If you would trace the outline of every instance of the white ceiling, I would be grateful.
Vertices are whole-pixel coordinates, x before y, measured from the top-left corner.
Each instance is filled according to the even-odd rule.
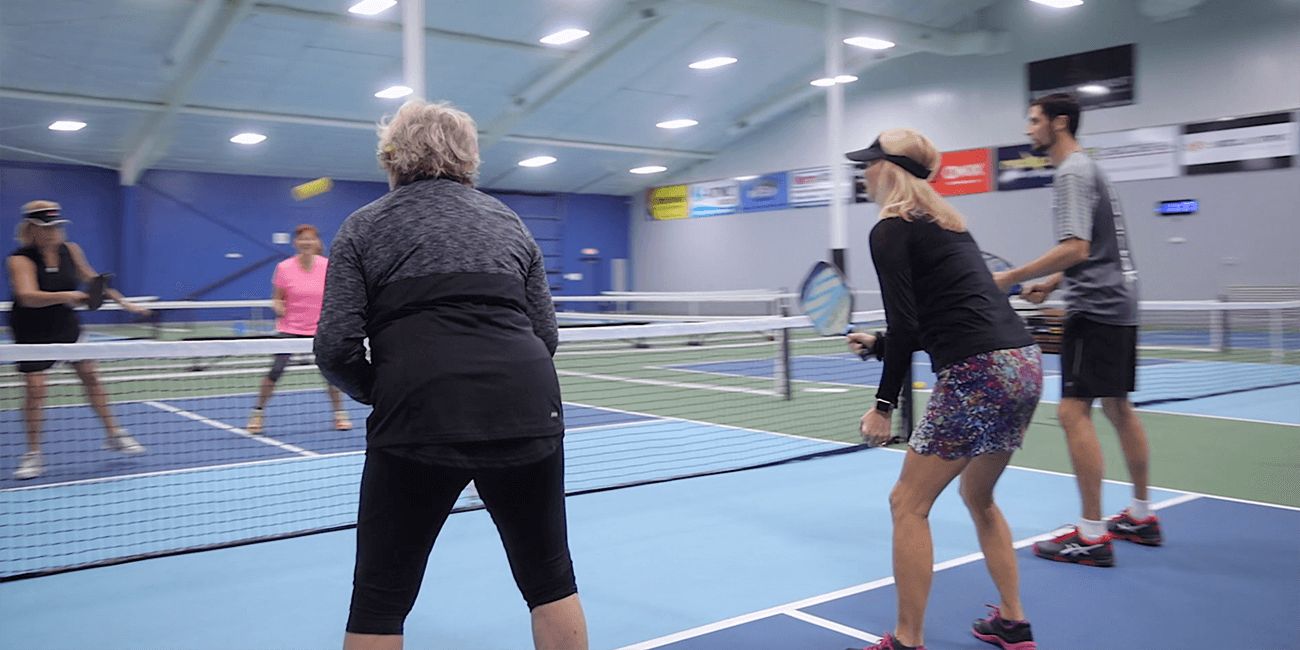
[[[401,6],[369,19],[348,14],[349,0],[4,0],[0,23],[0,157],[18,160],[80,162],[121,170],[127,178],[146,168],[296,177],[383,180],[374,160],[375,123],[402,101],[376,99],[373,93],[402,79]],[[484,143],[480,186],[497,189],[628,194],[655,183],[655,177],[628,174],[632,167],[659,163],[675,170],[711,155],[821,93],[806,84],[824,68],[823,4],[797,0],[426,0],[426,84],[429,97],[448,100],[477,118]],[[898,41],[891,58],[929,49],[955,54],[998,51],[998,35],[980,32],[979,12],[997,0],[844,0],[844,36],[871,35]],[[593,35],[566,46],[541,46],[540,37],[570,25],[587,29]],[[689,62],[717,55],[735,56],[739,63],[710,71],[689,70]],[[244,130],[264,133],[268,140],[252,147],[232,144],[228,138]],[[55,119],[77,119],[89,125],[79,132],[57,133],[45,128]],[[654,123],[681,116],[699,120],[699,126],[673,131],[655,128]],[[846,47],[846,67],[861,68],[875,60],[865,51]],[[518,168],[517,161],[545,153],[559,162],[542,168]],[[166,61],[188,30],[199,37],[172,65]]]

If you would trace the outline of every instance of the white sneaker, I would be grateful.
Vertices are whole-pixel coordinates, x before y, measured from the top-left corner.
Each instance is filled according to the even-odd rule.
[[[145,447],[128,434],[125,429],[119,427],[105,439],[104,448],[108,450],[128,454],[137,454],[145,452]]]
[[[19,468],[14,472],[13,476],[15,479],[22,480],[32,479],[40,476],[43,471],[42,457],[39,451],[33,452],[26,452],[22,457]]]
[[[352,429],[352,424],[346,411],[340,410],[334,412],[334,421],[336,430],[344,431]]]

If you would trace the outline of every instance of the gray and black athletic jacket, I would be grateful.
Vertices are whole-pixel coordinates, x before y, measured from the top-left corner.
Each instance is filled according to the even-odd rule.
[[[432,179],[401,186],[349,216],[332,242],[322,313],[314,344],[315,359],[326,379],[356,400],[375,407],[366,424],[369,448],[419,444],[439,444],[544,437],[563,433],[560,391],[552,359],[558,342],[558,332],[541,250],[518,216],[498,200],[465,185],[447,179]],[[369,360],[362,342],[369,337]]]

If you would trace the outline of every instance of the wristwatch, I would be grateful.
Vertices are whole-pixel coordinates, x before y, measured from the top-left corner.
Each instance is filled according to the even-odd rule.
[[[888,416],[894,408],[894,404],[888,401],[878,398],[875,405],[875,409]]]

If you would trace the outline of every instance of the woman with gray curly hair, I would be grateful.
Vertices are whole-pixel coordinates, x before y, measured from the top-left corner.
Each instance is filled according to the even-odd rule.
[[[499,201],[473,188],[479,162],[476,125],[470,116],[444,102],[411,101],[380,130],[378,160],[389,177],[391,192],[349,216],[335,237],[314,349],[319,368],[331,383],[374,410],[367,420],[367,453],[361,483],[354,586],[344,648],[402,648],[404,621],[416,598],[431,548],[462,490],[472,479],[499,532],[516,582],[531,611],[534,644],[539,649],[586,649],[587,633],[568,547],[564,496],[563,417],[559,385],[552,358],[558,343],[558,330],[541,251],[518,216]],[[362,344],[369,337],[370,356]]]

